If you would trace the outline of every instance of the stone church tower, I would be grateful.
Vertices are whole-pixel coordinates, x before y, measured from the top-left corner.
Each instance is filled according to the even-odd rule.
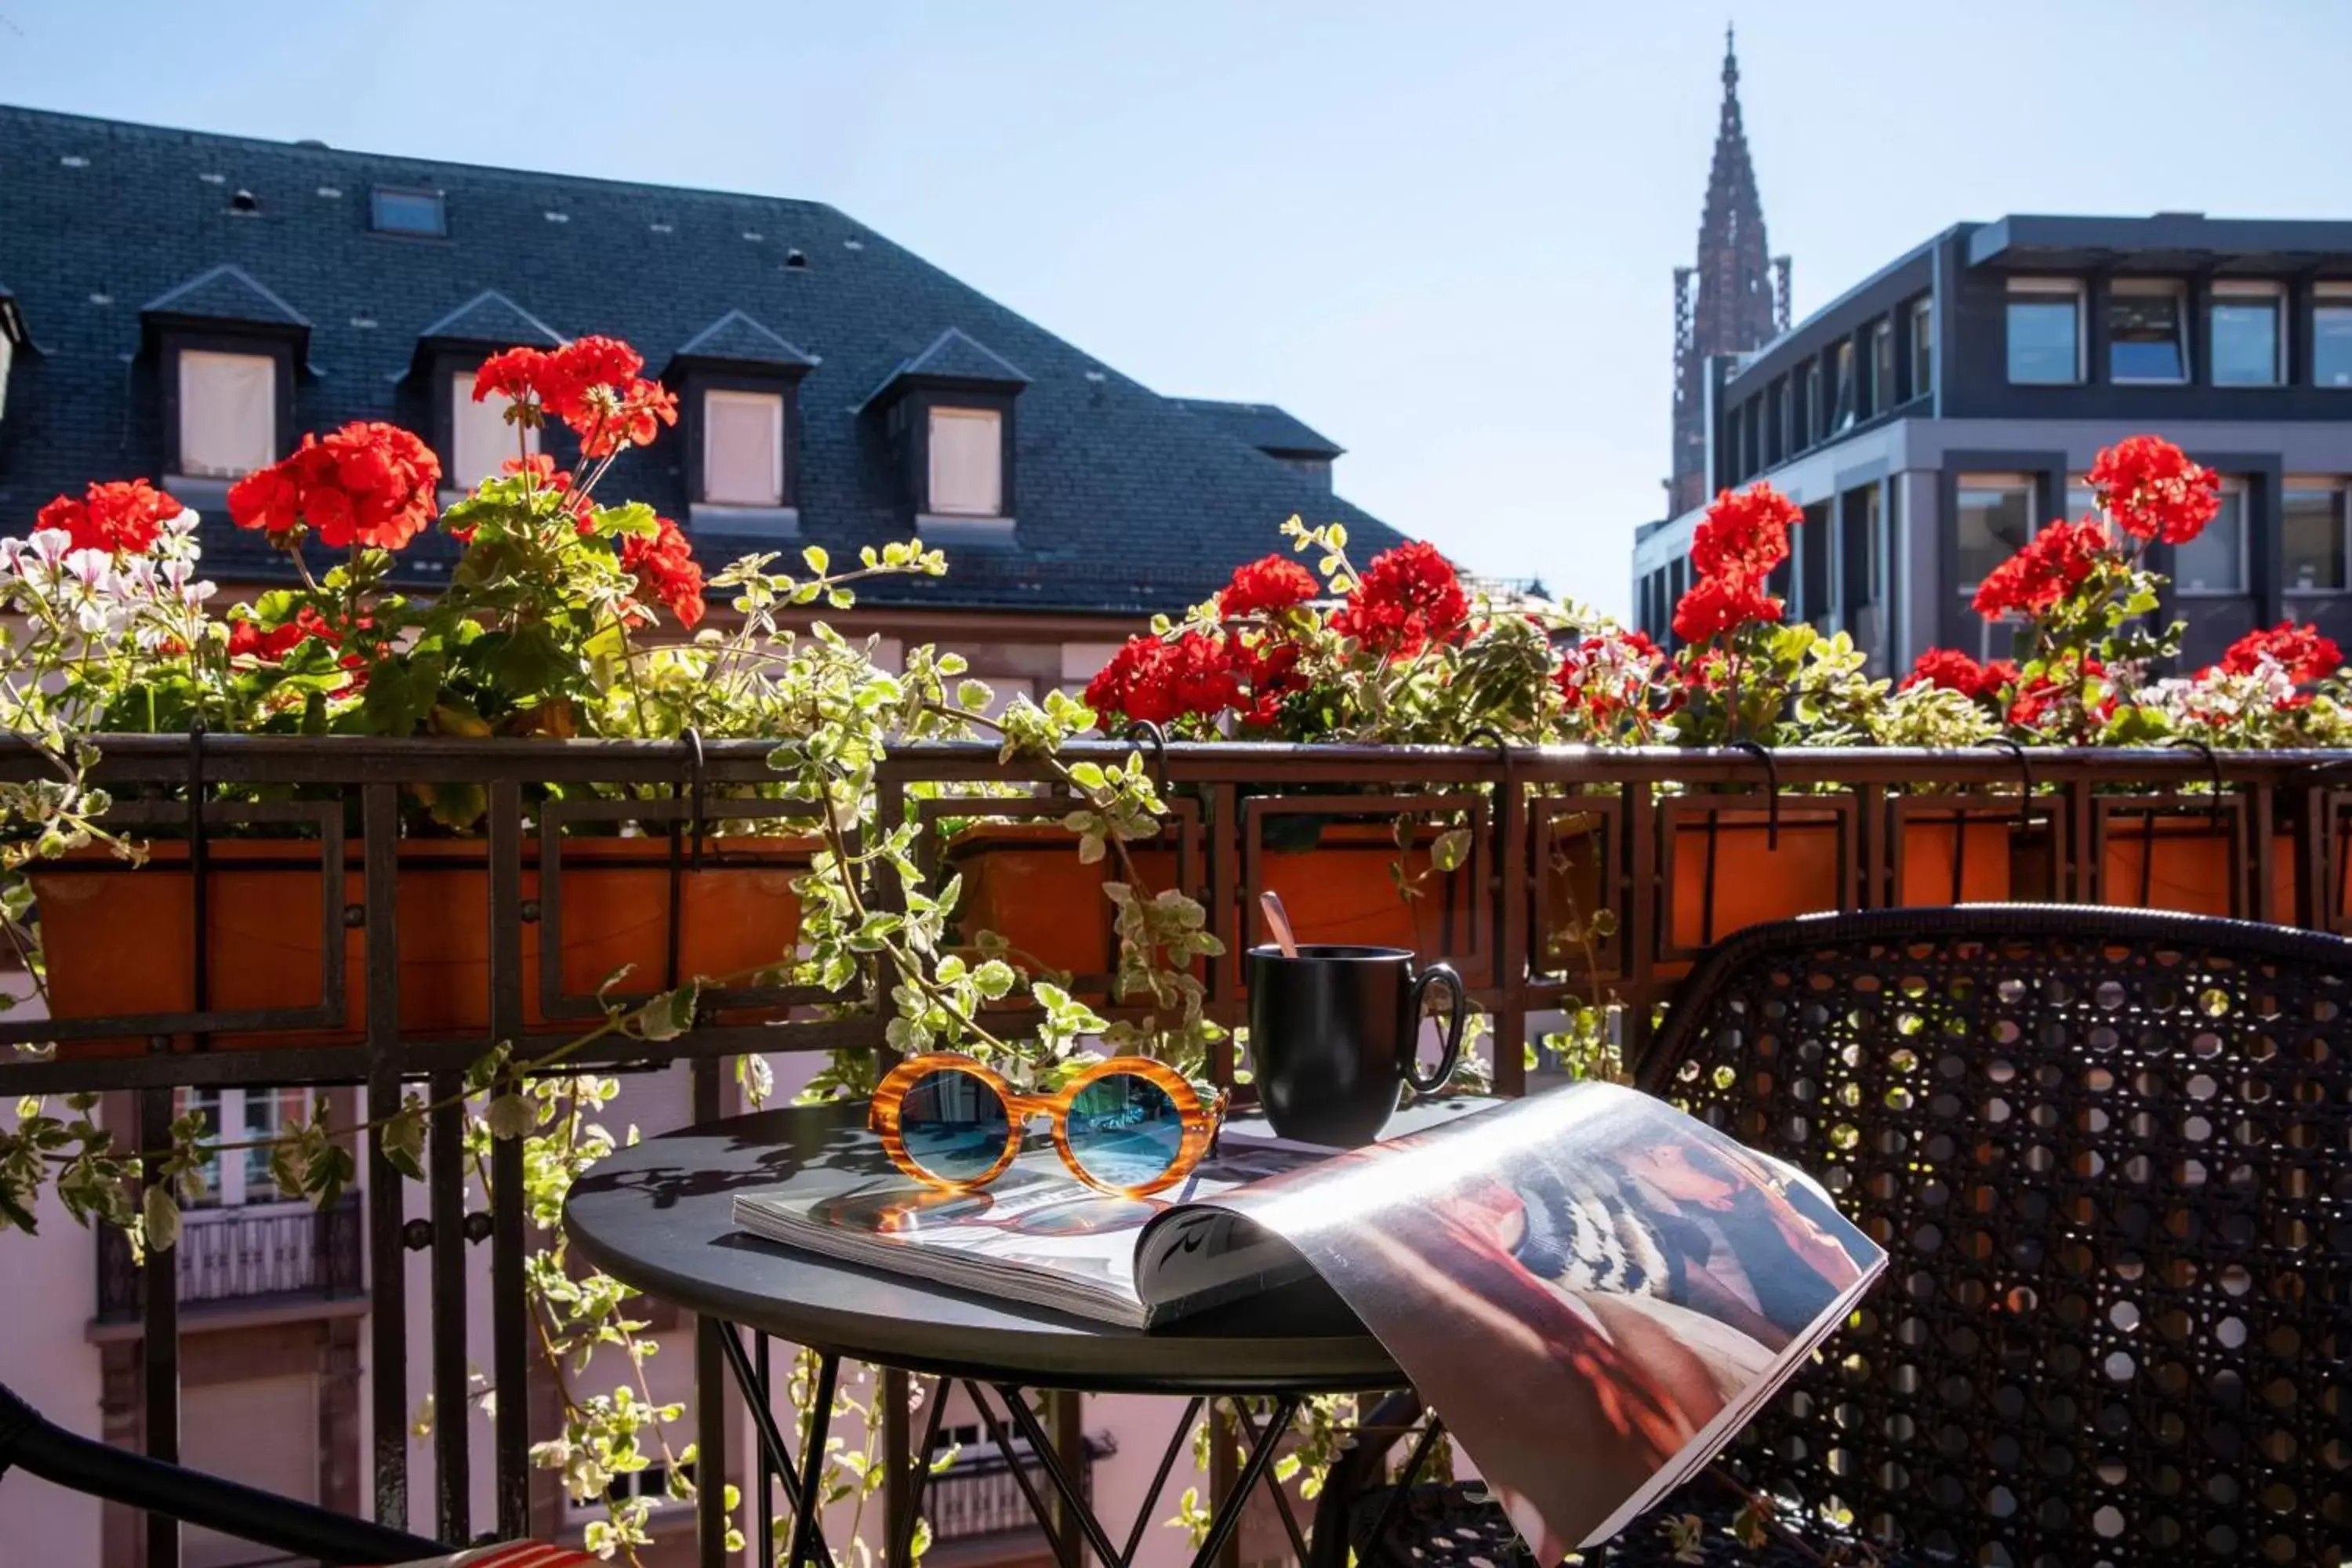
[[[1738,70],[1729,27],[1722,75],[1724,96],[1695,264],[1675,271],[1675,376],[1672,465],[1666,516],[1676,516],[1706,501],[1706,390],[1710,358],[1757,349],[1790,327],[1790,258],[1769,258],[1756,177],[1744,132],[1738,92]]]

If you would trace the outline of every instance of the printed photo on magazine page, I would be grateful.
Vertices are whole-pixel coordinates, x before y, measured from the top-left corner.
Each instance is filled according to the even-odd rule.
[[[1656,1099],[1592,1082],[1524,1100],[1474,1119],[1204,1199],[1270,1231],[1301,1252],[1398,1361],[1542,1562],[1606,1539],[1710,1458],[1848,1311],[1885,1260],[1808,1176],[1752,1152]]]

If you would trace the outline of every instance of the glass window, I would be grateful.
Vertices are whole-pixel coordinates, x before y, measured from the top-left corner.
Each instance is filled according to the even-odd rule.
[[[2282,494],[2283,569],[2284,587],[2289,592],[2337,592],[2347,588],[2346,558],[2345,491],[2334,483],[2289,479]]]
[[[2229,289],[2218,285],[2210,310],[2210,362],[2214,384],[2223,385],[2273,385],[2283,380],[2282,344],[2283,300],[2276,289]]]
[[[2079,295],[2070,292],[2012,292],[2007,302],[2007,359],[2009,382],[2021,384],[2066,384],[2081,380]]]
[[[289,1125],[307,1120],[309,1090],[291,1088],[227,1089],[203,1087],[174,1089],[174,1117],[194,1112],[205,1118],[205,1142],[234,1142],[267,1144]],[[265,1146],[231,1151],[225,1163],[223,1153],[215,1152],[202,1166],[205,1193],[192,1207],[231,1207],[300,1197],[300,1194],[280,1194],[270,1173],[269,1150]]]
[[[2114,381],[2179,382],[2188,379],[2182,294],[2176,284],[2116,283],[2108,300],[2109,374]]]
[[[454,374],[451,387],[451,450],[445,467],[445,482],[454,489],[469,489],[485,479],[499,477],[505,463],[525,451],[539,452],[541,432],[535,428],[522,430],[519,442],[517,428],[505,421],[508,400],[493,395],[477,403],[472,397],[475,372],[467,371]]]
[[[2352,297],[2322,291],[2314,307],[2313,367],[2315,385],[2326,387],[2352,387]]]
[[[1910,310],[1911,360],[1910,396],[1916,398],[1928,395],[1933,391],[1933,299],[1922,299],[1913,304]]]
[[[1783,378],[1775,384],[1771,446],[1774,461],[1779,461],[1796,449],[1801,443],[1793,418],[1793,400],[1790,379]]]
[[[1001,415],[998,410],[938,407],[929,411],[929,510],[936,514],[995,517],[1003,515]]]
[[[1801,389],[1796,399],[1796,448],[1801,450],[1812,444],[1821,421],[1820,369],[1818,360],[1808,360],[1802,370]]]
[[[1857,394],[1854,346],[1850,339],[1837,344],[1832,370],[1834,407],[1829,428],[1832,435],[1843,432],[1854,423]]]
[[[762,507],[782,506],[783,494],[783,398],[779,393],[713,389],[704,395],[704,499],[711,503]]]
[[[2032,536],[2033,481],[2022,476],[1963,476],[1959,479],[1958,490],[1958,589],[1970,595],[1993,568],[2010,557]]]
[[[2173,575],[2177,590],[2183,595],[2231,595],[2245,592],[2244,541],[2246,496],[2242,487],[2225,481],[2218,513],[2197,538],[2175,547]]]
[[[1873,332],[1873,369],[1869,411],[1873,413],[1882,412],[1895,405],[1896,398],[1894,334],[1891,321],[1883,320],[1876,323]]]
[[[446,217],[443,195],[439,192],[399,189],[379,186],[373,191],[372,214],[373,227],[379,232],[439,237],[446,234]]]
[[[15,346],[14,341],[5,329],[0,329],[0,419],[5,419],[9,375],[13,361]]]
[[[191,351],[179,353],[178,376],[180,438],[179,472],[191,476],[236,479],[274,460],[276,455],[277,362],[271,355]]]

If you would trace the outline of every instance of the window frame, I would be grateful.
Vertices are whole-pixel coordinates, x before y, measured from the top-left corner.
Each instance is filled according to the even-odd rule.
[[[2220,489],[2226,511],[2231,497],[2235,498],[2237,518],[2236,586],[2225,588],[2202,588],[2189,586],[2181,577],[2179,566],[2179,545],[2172,546],[2168,572],[2174,595],[2182,599],[2224,599],[2246,597],[2252,595],[2252,520],[2248,511],[2252,491],[2244,478],[2224,475],[2220,479]]]
[[[2281,477],[2280,487],[2281,550],[2279,563],[2282,595],[2308,598],[2336,597],[2352,592],[2352,483],[2345,476],[2291,474]],[[2332,586],[2300,586],[2290,579],[2291,563],[2286,552],[2286,509],[2289,498],[2300,494],[2326,494],[2332,497],[2337,551],[2338,583]]]
[[[181,360],[189,353],[228,354],[270,358],[275,365],[269,462],[282,458],[292,446],[295,354],[292,342],[284,336],[227,331],[190,331],[173,328],[162,331],[158,336],[157,371],[163,443],[163,468],[166,476],[191,489],[235,483],[234,478],[189,473],[184,451],[184,421]]]
[[[960,522],[991,522],[1007,520],[1011,515],[1003,451],[1006,429],[1005,411],[979,400],[966,401],[947,397],[928,401],[921,412],[923,516]],[[942,416],[951,419],[986,419],[993,427],[996,437],[996,500],[993,510],[943,507],[937,493],[938,457],[934,437]]]
[[[458,435],[461,418],[472,418],[471,408],[489,408],[490,399],[476,405],[471,395],[471,383],[479,366],[469,368],[449,368],[442,371],[443,395],[447,400],[446,441],[437,451],[443,462],[443,491],[464,494],[483,479],[499,476],[507,458],[502,447],[498,465],[485,474],[468,476],[464,470],[468,466],[459,463]],[[544,450],[543,429],[526,428],[523,437],[523,448],[534,455]]]
[[[2026,540],[2030,541],[2037,531],[2033,519],[2037,513],[2041,486],[2038,477],[2032,473],[2013,470],[1958,473],[1954,477],[1952,493],[1953,558],[1958,595],[1972,599],[1983,578],[1966,579],[1964,542],[1958,534],[1965,496],[1971,490],[2022,490],[2025,497]]]
[[[1879,317],[1871,327],[1871,394],[1868,409],[1863,417],[1873,417],[1890,410],[1896,405],[1896,366],[1892,317]]]
[[[2287,340],[2290,314],[2285,286],[2272,280],[2215,279],[2206,302],[2208,379],[2213,386],[2228,388],[2274,388],[2286,384],[2289,373]],[[2218,312],[2227,305],[2257,300],[2268,304],[2272,313],[2270,379],[2263,381],[2225,381],[2220,378],[2221,357],[2218,350]]]
[[[1829,417],[1826,437],[1832,438],[1846,433],[1858,423],[1856,372],[1858,357],[1853,337],[1848,336],[1838,341],[1832,351],[1830,377],[1833,383],[1830,390],[1833,405]]]
[[[698,389],[694,407],[701,425],[701,440],[697,444],[694,500],[704,508],[771,512],[789,507],[793,494],[789,405],[793,400],[788,387],[781,385],[705,384]],[[716,496],[712,490],[711,468],[714,447],[711,437],[717,424],[710,412],[715,400],[746,403],[756,400],[772,406],[772,446],[771,449],[774,500],[751,500]]]
[[[373,185],[370,190],[369,227],[372,234],[402,239],[446,239],[449,237],[446,192],[438,188],[382,184]],[[383,201],[388,198],[431,201],[436,224],[431,230],[386,224],[383,215]]]
[[[2352,280],[2319,280],[2313,285],[2308,343],[2309,349],[2310,385],[2321,390],[2352,393],[2352,363],[2347,363],[2346,379],[2335,383],[2320,379],[2319,355],[2319,320],[2322,313],[2341,313],[2348,329],[2352,327]],[[2352,362],[2352,346],[2347,346],[2347,360]],[[2352,344],[2352,334],[2347,334],[2347,342]]]
[[[2105,331],[2106,378],[2109,384],[2173,386],[2190,384],[2196,375],[2190,334],[2189,291],[2186,283],[2177,279],[2110,279],[2105,293]],[[2126,375],[2116,374],[2116,354],[2118,344],[2113,315],[2120,300],[2169,298],[2175,308],[2173,347],[2179,358],[2179,374],[2166,376]]]
[[[2004,369],[2006,384],[2013,386],[2081,386],[2087,381],[2087,289],[2080,278],[2018,277],[2009,279],[2004,298]],[[2073,309],[2073,374],[2067,379],[2019,379],[2016,371],[2012,310],[2021,304],[2046,304],[2062,301]]]
[[[1906,323],[1910,335],[1911,363],[1907,402],[1929,396],[1933,391],[1934,332],[1934,296],[1930,294],[1913,300],[1906,312]]]

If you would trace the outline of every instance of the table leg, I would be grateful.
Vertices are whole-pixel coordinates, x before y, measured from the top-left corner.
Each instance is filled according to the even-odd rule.
[[[822,1568],[834,1568],[832,1557],[820,1528],[812,1531],[812,1541],[801,1541],[800,1500],[812,1495],[800,1467],[794,1463],[788,1446],[775,1420],[765,1384],[761,1380],[732,1324],[713,1324],[712,1329],[720,1351],[751,1410],[767,1462],[783,1481],[786,1493],[795,1500],[794,1562],[812,1548]],[[818,1417],[829,1415],[834,1374],[837,1372],[837,1359],[828,1355],[821,1362],[821,1379],[824,1385],[822,1410],[813,1414],[811,1440],[806,1451],[809,1460],[809,1480],[822,1477],[825,1423]]]
[[[1192,1568],[1210,1568],[1237,1528],[1250,1495],[1269,1468],[1280,1442],[1286,1434],[1301,1403],[1296,1396],[1278,1399],[1267,1426],[1254,1442],[1231,1493],[1219,1500],[1207,1534],[1193,1559]]]
[[[933,1380],[928,1400],[928,1413],[920,1443],[913,1450],[899,1476],[902,1494],[894,1511],[887,1515],[889,1535],[886,1542],[886,1568],[912,1568],[914,1538],[931,1468],[931,1459],[942,1424],[949,1382],[944,1376]],[[898,1380],[903,1390],[906,1373],[885,1374]],[[905,1415],[903,1399],[898,1406],[898,1419],[903,1426]]]
[[[1145,1531],[1158,1511],[1159,1499],[1175,1462],[1190,1441],[1193,1424],[1202,1408],[1204,1400],[1195,1395],[1188,1403],[1179,1419],[1173,1435],[1163,1454],[1139,1511],[1118,1563],[1131,1563],[1139,1547]]]
[[[808,1416],[808,1429],[803,1454],[801,1482],[786,1568],[801,1568],[812,1546],[824,1547],[817,1514],[823,1504],[823,1480],[829,1428],[839,1369],[839,1358],[829,1352],[819,1354],[817,1383]]]
[[[773,1468],[763,1443],[758,1450],[754,1545],[754,1562],[763,1563],[772,1560],[774,1530]],[[769,1335],[755,1331],[753,1340],[755,1380],[764,1400],[772,1389]]]

